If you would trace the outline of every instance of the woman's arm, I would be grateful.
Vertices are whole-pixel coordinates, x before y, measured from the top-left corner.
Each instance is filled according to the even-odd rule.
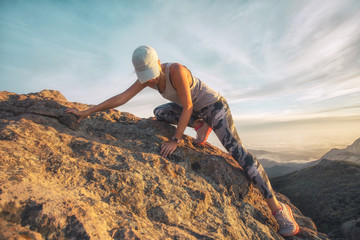
[[[190,90],[191,79],[189,80],[191,76],[186,68],[180,64],[175,63],[170,66],[170,71],[172,83],[176,90],[183,108],[176,130],[174,134],[174,137],[180,140],[188,124],[191,117],[193,111],[193,107],[191,95]],[[176,148],[178,144],[173,141],[168,141],[170,142],[165,142],[162,146],[161,153],[163,157],[167,157],[167,156],[172,154]]]
[[[105,101],[84,111],[79,111],[75,109],[67,109],[66,112],[68,113],[72,113],[78,116],[79,118],[78,122],[79,122],[85,118],[96,112],[103,111],[117,107],[122,105],[129,101],[132,98],[138,93],[146,87],[149,85],[146,83],[141,84],[138,80],[136,82],[125,91],[113,97],[112,97]]]
[[[193,79],[188,80],[191,76],[186,68],[180,64],[176,63],[172,65],[171,72],[172,82],[177,92],[180,101],[183,107],[183,109],[174,135],[177,139],[181,139],[182,136],[188,124],[190,119],[193,112],[193,106],[190,89],[190,85]]]

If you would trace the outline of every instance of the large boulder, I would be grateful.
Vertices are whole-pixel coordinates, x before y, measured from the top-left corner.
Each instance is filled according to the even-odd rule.
[[[21,95],[5,92],[0,92],[0,237],[17,235],[26,239],[226,239],[283,239],[277,232],[278,226],[258,191],[254,189],[238,164],[227,154],[209,144],[202,146],[193,146],[191,137],[184,136],[184,140],[171,157],[163,158],[159,153],[161,144],[173,136],[174,127],[166,123],[157,121],[152,118],[142,119],[128,113],[111,110],[96,114],[78,124],[74,115],[64,113],[66,108],[87,109],[88,105],[68,102],[59,92],[46,90],[39,93]],[[301,231],[297,236],[289,239],[327,239],[326,235],[318,233],[311,219],[304,217],[298,209],[284,196],[278,195],[281,200],[288,202],[294,211],[296,220],[300,223]]]

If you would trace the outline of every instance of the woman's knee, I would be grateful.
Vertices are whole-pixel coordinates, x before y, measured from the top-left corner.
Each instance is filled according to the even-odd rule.
[[[160,121],[164,121],[166,120],[166,116],[169,115],[169,111],[165,107],[161,105],[161,106],[156,107],[153,112],[156,119]]]
[[[156,107],[153,111],[154,115],[156,118],[156,119],[160,120],[160,115],[162,107],[160,106]]]

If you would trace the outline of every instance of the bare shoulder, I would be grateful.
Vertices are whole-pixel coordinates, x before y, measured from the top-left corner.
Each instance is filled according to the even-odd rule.
[[[170,73],[171,75],[176,74],[178,74],[184,77],[189,77],[189,73],[190,73],[188,69],[186,67],[179,63],[172,63],[170,67]]]
[[[170,71],[178,71],[183,69],[184,68],[185,68],[182,64],[178,63],[172,63],[170,67]]]
[[[190,85],[191,85],[192,81],[191,74],[189,70],[186,67],[179,63],[173,63],[170,67],[170,74],[172,78],[175,89],[178,82],[181,82],[186,83]]]

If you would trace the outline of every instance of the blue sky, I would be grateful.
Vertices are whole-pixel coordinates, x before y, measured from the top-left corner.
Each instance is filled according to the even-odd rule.
[[[360,0],[279,0],[228,1],[200,0],[169,1],[161,0],[145,1],[117,0],[59,1],[34,0],[30,1],[0,0],[0,89],[18,93],[36,92],[45,89],[58,89],[69,101],[96,104],[126,89],[136,79],[131,62],[132,51],[138,46],[144,44],[154,46],[163,62],[179,62],[187,66],[198,77],[227,98],[238,126],[250,142],[258,143],[262,133],[275,129],[273,124],[279,123],[286,135],[292,135],[287,126],[308,126],[309,121],[314,123],[312,130],[322,126],[328,135],[327,129],[342,128],[344,123],[352,134],[344,144],[351,144],[350,140],[360,136],[360,127],[356,124],[360,118]],[[165,101],[152,90],[146,90],[119,110],[129,112],[142,117],[151,117],[153,108]],[[346,139],[340,133],[328,136],[335,139]],[[267,127],[266,131],[255,131]],[[245,134],[255,134],[252,138]]]

